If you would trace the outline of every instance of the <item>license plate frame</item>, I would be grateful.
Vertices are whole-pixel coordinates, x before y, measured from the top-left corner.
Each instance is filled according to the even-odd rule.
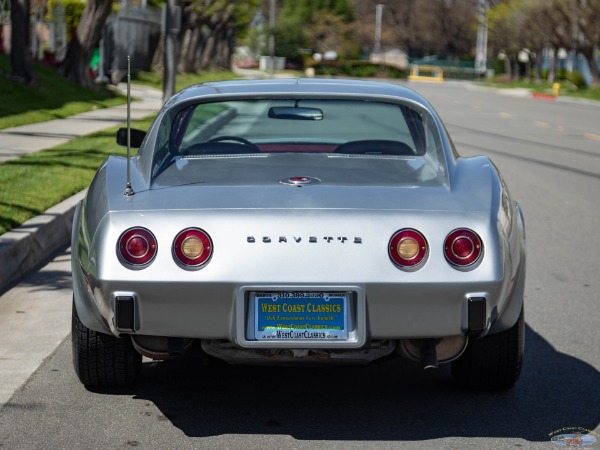
[[[314,342],[346,342],[350,340],[349,320],[351,293],[338,291],[259,291],[250,293],[250,307],[253,313],[253,318],[251,322],[254,339],[260,342],[287,342],[291,341]]]

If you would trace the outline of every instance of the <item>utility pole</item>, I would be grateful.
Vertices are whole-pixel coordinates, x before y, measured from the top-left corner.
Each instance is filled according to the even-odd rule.
[[[379,56],[381,49],[381,30],[382,16],[383,4],[376,4],[376,13],[375,34],[375,38],[374,53]]]
[[[274,69],[275,47],[275,0],[270,0],[269,21],[269,72],[270,78],[274,78]]]
[[[176,68],[177,60],[177,35],[179,31],[181,18],[179,7],[175,5],[175,0],[167,0],[167,4],[163,8],[163,22],[165,41],[164,47],[163,74],[163,104],[175,93]]]
[[[487,0],[478,0],[478,21],[477,40],[476,49],[475,70],[477,74],[481,75],[486,72],[487,60],[487,42],[488,34],[487,11]]]

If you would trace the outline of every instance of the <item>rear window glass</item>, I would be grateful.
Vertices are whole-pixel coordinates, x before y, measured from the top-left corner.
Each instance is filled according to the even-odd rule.
[[[180,111],[174,116],[166,114],[163,120],[169,123],[160,125],[161,134],[156,143],[153,174],[159,174],[173,158],[193,159],[236,158],[292,154],[323,154],[329,158],[382,159],[422,160],[435,174],[445,172],[445,163],[438,131],[431,115],[407,105],[377,101],[326,99],[261,99],[195,104]],[[269,164],[269,157],[263,159],[263,164]]]

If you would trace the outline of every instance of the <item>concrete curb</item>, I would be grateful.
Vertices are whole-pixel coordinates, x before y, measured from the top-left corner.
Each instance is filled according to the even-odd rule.
[[[0,292],[3,292],[27,273],[44,263],[52,254],[68,245],[71,238],[72,222],[76,206],[84,197],[86,189],[50,208],[44,213],[29,220],[22,225],[0,236]]]
[[[50,208],[44,213],[29,220],[22,225],[0,236],[0,293],[4,291],[26,274],[48,260],[55,252],[65,247],[70,243],[73,218],[76,206],[85,197],[86,189]],[[217,128],[228,122],[236,113],[229,109],[217,117],[211,127]]]
[[[26,274],[44,263],[57,251],[68,246],[70,241],[73,217],[76,205],[85,196],[85,190],[48,209],[45,213],[31,219],[20,226],[0,236],[0,293],[4,292]],[[0,130],[0,162],[15,159],[25,154],[40,151],[75,138],[103,130],[124,123],[126,119],[126,105],[121,105],[111,108],[97,109],[61,119],[2,130]],[[131,95],[142,100],[131,102],[131,119],[139,119],[154,115],[162,107],[162,92],[150,87],[133,84],[131,88]],[[121,84],[115,89],[126,93],[126,84]]]

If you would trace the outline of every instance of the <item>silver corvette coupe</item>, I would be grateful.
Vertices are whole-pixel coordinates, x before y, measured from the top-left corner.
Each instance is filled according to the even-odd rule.
[[[111,157],[102,165],[75,214],[72,241],[74,299],[72,340],[75,371],[86,386],[111,386],[132,383],[141,371],[142,355],[159,360],[193,352],[237,364],[357,364],[400,355],[428,368],[449,362],[458,385],[472,389],[500,390],[512,387],[520,374],[524,348],[525,229],[522,214],[494,164],[486,157],[460,158],[435,110],[418,94],[398,85],[375,82],[306,79],[218,82],[189,87],[170,98],[147,131],[120,129],[116,141],[139,149],[134,158]]]

